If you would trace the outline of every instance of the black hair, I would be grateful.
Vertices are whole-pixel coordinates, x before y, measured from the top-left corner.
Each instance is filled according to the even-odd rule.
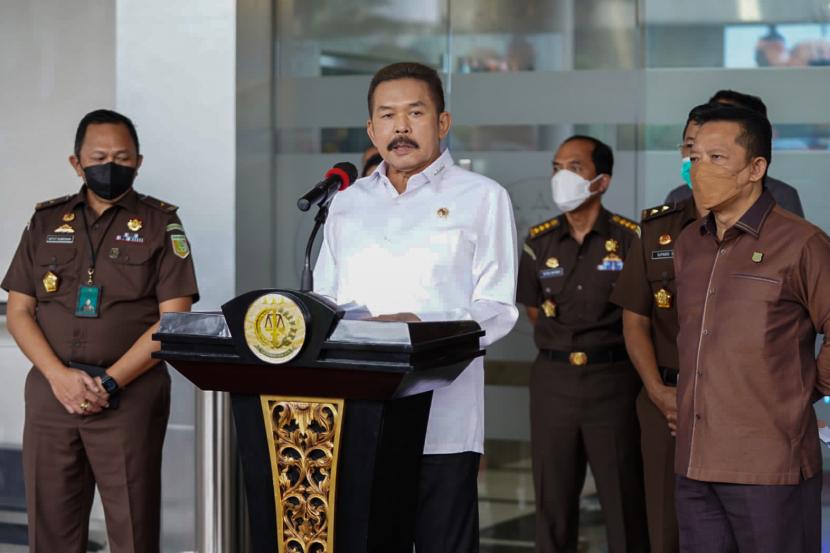
[[[696,116],[695,121],[701,125],[710,122],[724,121],[738,123],[744,131],[736,138],[736,143],[744,147],[747,151],[749,159],[757,157],[763,157],[769,166],[771,162],[772,142],[772,127],[767,117],[756,111],[736,106],[722,105],[708,110],[703,111]]]
[[[720,104],[733,105],[755,111],[767,118],[767,108],[760,97],[747,94],[732,90],[724,89],[716,92],[709,100],[709,104]]]
[[[139,141],[136,129],[132,121],[127,117],[115,111],[104,109],[98,109],[87,114],[81,119],[76,132],[74,147],[74,152],[76,157],[80,158],[80,152],[83,145],[88,127],[93,124],[121,124],[125,126],[130,134],[135,146],[137,155],[140,153]]]
[[[573,135],[564,141],[563,145],[572,141],[579,140],[587,141],[593,145],[591,156],[597,175],[604,174],[611,176],[613,172],[614,158],[612,150],[608,145],[597,139],[586,135]]]
[[[361,177],[366,177],[368,174],[368,169],[376,166],[380,164],[383,160],[382,156],[378,152],[366,160],[361,173]]]
[[[442,83],[439,75],[435,70],[425,65],[415,62],[400,62],[381,68],[373,77],[369,87],[367,100],[370,118],[373,111],[373,96],[376,88],[383,82],[404,79],[414,79],[426,83],[438,114],[445,112],[445,101]]]
[[[690,110],[681,136],[681,141],[685,141],[685,135],[688,129],[690,123],[695,122],[698,117],[704,112],[708,110],[715,109],[723,104],[711,104],[707,103],[696,106]]]

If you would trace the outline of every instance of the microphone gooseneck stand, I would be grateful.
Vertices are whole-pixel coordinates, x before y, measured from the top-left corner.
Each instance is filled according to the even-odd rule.
[[[311,265],[311,256],[314,242],[319,229],[325,224],[328,214],[330,201],[333,195],[318,203],[318,211],[315,217],[315,223],[308,240],[305,252],[303,271],[302,270],[300,290],[303,292],[313,292],[313,271]]]

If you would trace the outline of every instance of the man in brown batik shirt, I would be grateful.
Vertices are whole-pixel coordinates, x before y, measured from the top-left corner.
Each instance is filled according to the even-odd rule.
[[[103,501],[110,549],[113,553],[157,553],[160,549],[161,452],[170,406],[170,380],[164,365],[150,357],[159,345],[151,340],[162,311],[187,311],[199,297],[189,248],[176,207],[138,193],[131,187],[141,160],[136,132],[128,117],[102,109],[84,116],[78,128],[71,164],[85,184],[78,193],[38,204],[1,286],[9,292],[7,317],[9,330],[33,366],[25,385],[26,408],[23,447],[30,552],[35,553],[86,552],[88,522],[96,483]]]
[[[830,392],[830,353],[825,342],[817,359],[814,354],[816,334],[830,331],[830,238],[818,228],[778,206],[762,185],[771,156],[771,125],[761,114],[740,108],[724,107],[702,113],[691,154],[693,192],[697,206],[712,213],[683,231],[675,248],[679,325],[679,363],[676,500],[682,552],[799,553],[820,551],[821,525],[821,456],[813,400]]]

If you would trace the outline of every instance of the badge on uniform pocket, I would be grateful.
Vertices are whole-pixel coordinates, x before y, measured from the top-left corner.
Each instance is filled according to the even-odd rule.
[[[654,294],[655,303],[658,308],[663,309],[670,309],[672,305],[673,296],[671,292],[664,287],[663,287]]]
[[[43,276],[42,281],[43,286],[45,291],[50,294],[54,293],[58,290],[60,279],[55,273],[50,270]]]
[[[668,249],[666,250],[653,250],[651,253],[651,259],[656,261],[657,260],[663,260],[667,259],[669,260],[673,259],[673,249]]]
[[[79,287],[78,299],[75,314],[76,317],[92,318],[98,318],[102,292],[102,287],[95,285],[84,285]]]
[[[557,268],[546,269],[539,271],[539,277],[540,279],[560,277],[564,276],[564,268],[560,267],[555,267]]]

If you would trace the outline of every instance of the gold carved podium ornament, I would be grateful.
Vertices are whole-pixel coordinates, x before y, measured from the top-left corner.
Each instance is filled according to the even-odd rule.
[[[261,396],[261,401],[270,454],[277,516],[278,548],[280,553],[332,553],[334,549],[334,518],[337,465],[344,401],[339,399],[297,398]]]
[[[260,396],[262,411],[267,437],[275,499],[278,553],[333,553],[336,480],[339,445],[345,400],[335,399]],[[290,297],[277,293],[268,293],[253,301],[246,312],[244,326],[246,343],[254,355],[265,362],[278,365],[289,362],[301,352],[306,336],[306,320],[302,308]]]

